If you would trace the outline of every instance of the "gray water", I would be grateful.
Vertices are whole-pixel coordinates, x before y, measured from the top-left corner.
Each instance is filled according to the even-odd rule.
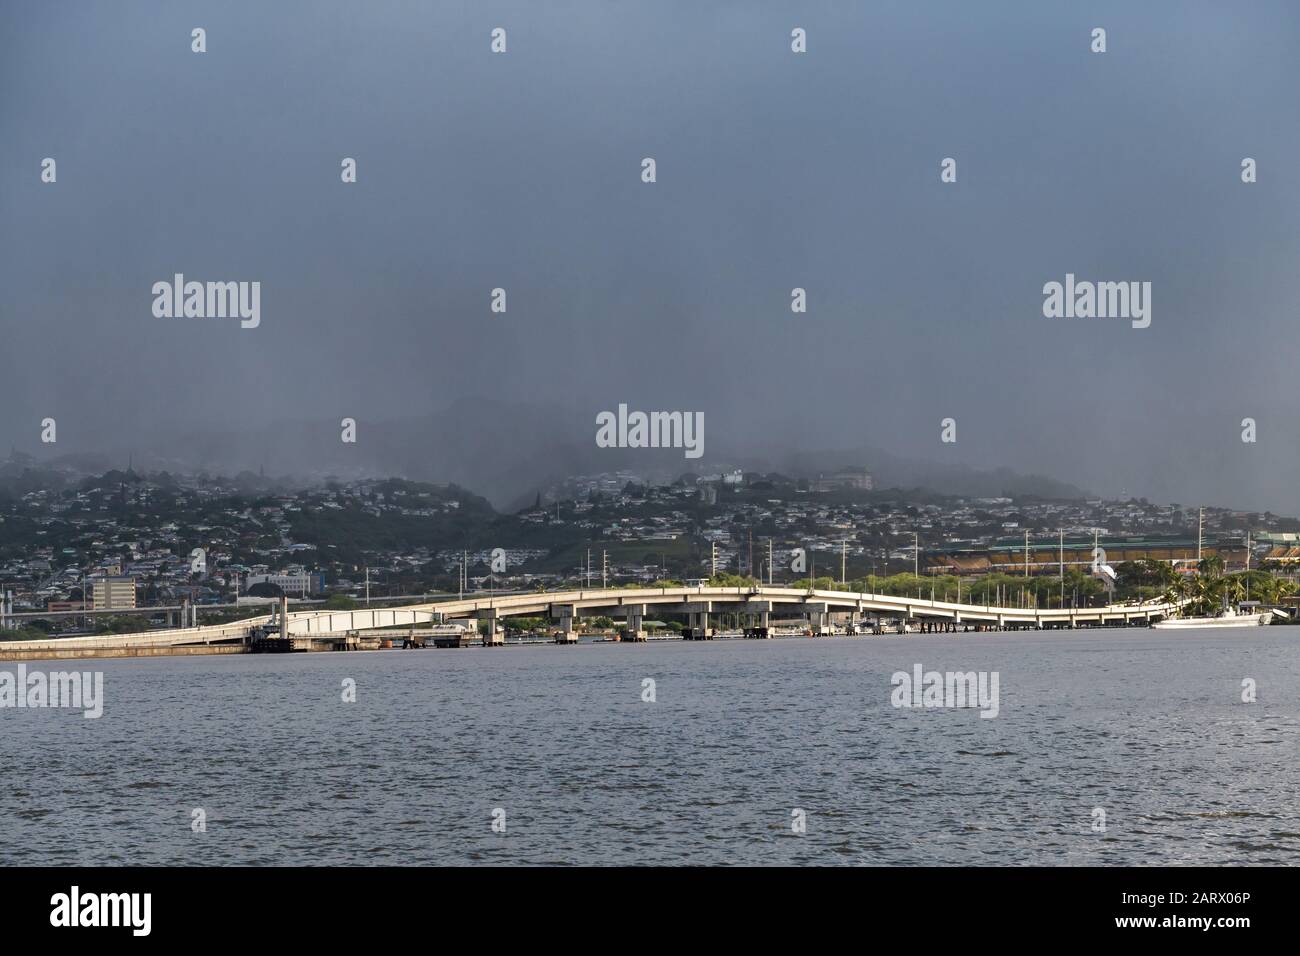
[[[0,710],[0,864],[1275,864],[1300,862],[1300,628],[1162,634],[1152,630],[579,645],[31,663],[29,669],[103,671],[104,715],[90,720],[73,710]],[[927,670],[998,671],[1001,713],[987,720],[975,709],[893,708],[890,675],[920,662]],[[1242,702],[1242,679],[1257,681],[1257,702]],[[806,811],[806,833],[791,832],[795,808]],[[356,703],[341,700],[346,677],[356,681]],[[492,832],[493,809],[505,810],[505,833]],[[191,829],[195,807],[206,813],[206,833]],[[655,703],[642,701],[644,678],[654,679]],[[1093,832],[1095,807],[1106,811],[1105,832]]]

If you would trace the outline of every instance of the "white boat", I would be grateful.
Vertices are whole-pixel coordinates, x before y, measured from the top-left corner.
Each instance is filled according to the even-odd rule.
[[[1265,626],[1272,617],[1271,612],[1245,613],[1229,608],[1219,615],[1213,616],[1167,618],[1152,624],[1153,628],[1170,629],[1245,627]]]

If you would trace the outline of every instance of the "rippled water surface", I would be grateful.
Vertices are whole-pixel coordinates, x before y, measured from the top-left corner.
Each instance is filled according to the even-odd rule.
[[[72,711],[0,709],[0,864],[111,864],[547,864],[1016,864],[1299,863],[1300,847],[1300,628],[1162,635],[1151,630],[653,643],[31,663],[32,670],[102,670],[105,714],[95,721]],[[904,709],[891,706],[891,674],[920,662],[927,670],[998,671],[1001,714],[985,720],[973,709]],[[806,811],[807,833],[791,832],[793,808]],[[1257,703],[1242,703],[1244,678],[1257,681]],[[491,831],[493,808],[505,809],[506,833]],[[341,701],[343,679],[356,680],[356,703]],[[207,832],[191,831],[192,809],[206,812]],[[1091,831],[1097,806],[1106,812],[1106,832]],[[654,680],[655,703],[642,701],[645,678]]]

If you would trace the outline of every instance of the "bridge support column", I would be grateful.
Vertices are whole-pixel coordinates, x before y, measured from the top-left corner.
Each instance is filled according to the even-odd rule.
[[[626,620],[626,625],[620,632],[620,640],[626,642],[644,642],[646,638],[646,633],[643,627],[645,605],[623,605],[619,610]]]
[[[688,625],[690,632],[690,639],[699,640],[705,640],[712,639],[714,631],[709,626],[709,612],[693,612],[688,615]]]
[[[487,631],[482,637],[484,647],[505,646],[505,634],[501,628],[497,610],[493,608],[489,608],[473,612],[477,620],[487,622]]]
[[[821,636],[827,630],[829,606],[825,603],[804,603],[802,610],[808,622],[808,628],[813,636]]]
[[[574,605],[560,605],[552,604],[550,610],[552,621],[558,621],[558,629],[555,634],[555,644],[577,644],[578,636],[575,626],[576,614]]]

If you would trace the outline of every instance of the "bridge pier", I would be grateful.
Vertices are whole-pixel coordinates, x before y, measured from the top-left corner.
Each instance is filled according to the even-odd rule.
[[[484,647],[505,646],[505,633],[501,628],[497,608],[488,608],[475,611],[473,616],[480,621],[486,621],[488,626],[487,631],[482,637]]]
[[[550,609],[551,620],[558,621],[558,629],[555,633],[555,644],[577,644],[578,636],[575,626],[576,614],[574,605],[565,605],[551,604]]]
[[[626,621],[625,627],[620,632],[620,640],[624,642],[644,642],[647,638],[643,625],[644,616],[646,605],[640,604],[638,605],[622,605],[619,610]]]
[[[709,626],[709,613],[705,611],[688,613],[689,640],[711,640],[714,635],[714,629]]]
[[[768,634],[770,629],[770,615],[772,603],[768,601],[759,601],[747,600],[741,609],[749,623],[748,632]]]
[[[809,630],[813,636],[822,636],[827,630],[829,614],[829,606],[824,603],[805,603],[803,610],[808,623]]]

